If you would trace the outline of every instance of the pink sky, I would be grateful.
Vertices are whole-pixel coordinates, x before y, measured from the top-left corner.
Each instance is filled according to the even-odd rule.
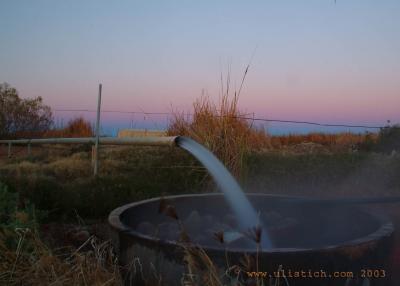
[[[98,83],[103,83],[103,109],[112,110],[163,112],[171,111],[171,107],[189,111],[193,102],[205,89],[213,100],[217,100],[220,93],[220,72],[226,76],[229,67],[231,71],[231,89],[238,88],[246,65],[252,61],[240,99],[240,109],[263,117],[307,121],[382,125],[389,119],[396,124],[400,122],[400,16],[400,2],[393,0],[382,3],[375,1],[280,1],[256,1],[250,5],[237,1],[204,1],[193,3],[174,1],[145,2],[119,1],[115,3],[107,1],[59,1],[39,0],[34,3],[6,0],[0,12],[0,35],[2,42],[0,57],[0,81],[7,82],[18,89],[22,97],[42,96],[47,104],[56,109],[96,109]],[[131,121],[116,115],[108,115],[103,118],[109,123],[123,121]]]

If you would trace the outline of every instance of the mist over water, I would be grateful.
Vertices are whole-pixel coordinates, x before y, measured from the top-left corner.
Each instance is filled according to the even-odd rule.
[[[193,140],[186,137],[178,137],[177,144],[182,148],[186,150],[199,160],[206,168],[224,194],[225,198],[231,207],[238,221],[240,227],[243,232],[255,226],[260,225],[262,228],[261,244],[263,248],[271,248],[272,244],[267,232],[259,218],[255,210],[235,179],[221,162],[210,151],[200,144]]]

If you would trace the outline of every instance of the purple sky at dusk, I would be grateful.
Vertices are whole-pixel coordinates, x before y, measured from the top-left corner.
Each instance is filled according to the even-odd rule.
[[[18,89],[22,97],[42,96],[53,109],[95,109],[98,83],[103,83],[103,110],[170,112],[172,107],[190,112],[192,103],[204,90],[217,101],[220,91],[220,73],[226,74],[230,66],[231,72],[232,88],[238,88],[245,68],[254,54],[239,102],[242,111],[253,112],[259,117],[332,123],[383,125],[389,118],[394,124],[400,121],[400,1],[338,0],[282,1],[86,1],[2,0],[0,4],[0,82],[7,82]],[[163,128],[166,119],[156,116],[104,114],[101,120],[107,130],[130,127]],[[268,124],[269,128],[277,132],[315,130],[302,127]],[[55,113],[56,120],[65,120],[82,113]],[[85,114],[91,120],[94,114]]]

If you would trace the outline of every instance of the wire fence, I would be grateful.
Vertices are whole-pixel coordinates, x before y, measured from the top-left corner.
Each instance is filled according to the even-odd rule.
[[[176,137],[132,137],[126,138],[104,137],[99,138],[97,137],[64,138],[55,138],[33,139],[0,140],[0,145],[6,145],[7,151],[3,153],[0,147],[0,157],[6,157],[10,158],[15,157],[23,152],[25,156],[32,157],[32,149],[31,145],[46,145],[48,146],[52,144],[84,144],[92,146],[92,163],[95,177],[97,175],[98,165],[98,146],[101,145],[143,146],[176,146]],[[19,146],[23,145],[27,145],[26,154],[22,148],[15,149],[15,145]]]
[[[150,112],[143,110],[138,111],[120,110],[112,110],[106,109],[101,111],[103,119],[101,126],[101,133],[103,135],[112,133],[114,136],[118,135],[119,131],[125,129],[145,129],[149,130],[153,129],[164,130],[168,127],[168,122],[176,115],[182,115],[193,118],[194,114],[189,112],[178,113],[168,112]],[[349,130],[355,128],[365,130],[363,131],[370,130],[378,131],[384,128],[390,127],[390,121],[388,121],[386,126],[382,125],[353,124],[329,123],[299,120],[291,120],[283,119],[258,117],[251,113],[247,113],[242,116],[236,116],[234,117],[254,122],[267,123],[278,123],[298,125],[306,125],[327,128],[348,128]],[[87,117],[88,121],[94,121],[97,110],[91,109],[64,109],[58,108],[52,110],[59,116],[54,128],[64,128],[64,118],[66,121],[80,116]],[[117,122],[108,123],[109,118],[107,118],[106,114],[121,114],[125,117]],[[26,148],[16,148],[13,153],[26,152]],[[0,156],[7,156],[7,151],[2,148],[1,147]],[[269,133],[271,126],[262,125],[261,127]],[[90,116],[81,116],[84,114]],[[310,131],[314,133],[319,131]],[[114,128],[114,131],[109,131]]]
[[[1,158],[21,156],[27,156],[31,157],[32,154],[41,154],[41,143],[46,143],[46,151],[59,148],[59,146],[52,146],[48,143],[67,143],[65,142],[41,142],[41,141],[57,140],[54,138],[52,139],[32,139],[24,140],[30,142],[25,142],[28,148],[21,146],[22,142],[1,142],[0,155]],[[341,124],[325,123],[309,121],[268,118],[257,117],[253,114],[248,113],[241,116],[234,116],[234,117],[254,122],[269,123],[299,124],[322,127],[335,128],[361,128],[365,130],[380,130],[387,127],[390,127],[388,121],[388,125],[384,126],[361,124]],[[189,112],[185,113],[161,112],[148,112],[143,110],[139,111],[107,110],[101,110],[103,119],[101,124],[102,128],[101,134],[105,134],[104,126],[107,124],[107,116],[103,116],[106,114],[118,114],[129,115],[130,126],[129,127],[125,125],[125,129],[134,128],[136,122],[149,120],[149,117],[160,117],[167,118],[167,121],[176,116],[180,116],[181,115],[193,118],[194,114]],[[70,119],[70,120],[77,117],[77,113],[84,114],[89,113],[92,120],[96,114],[97,110],[85,109],[54,109],[54,113],[73,113],[61,118]],[[115,140],[124,140],[113,137],[108,137],[109,139],[103,137],[103,144],[105,139],[114,141],[110,143],[115,144]],[[92,150],[92,162],[93,158],[97,158],[97,153]],[[154,120],[154,123],[152,127],[157,126],[157,120]],[[31,150],[32,144],[38,146]],[[70,139],[61,139],[65,141]],[[84,139],[89,141],[89,138]],[[9,144],[8,147],[5,143]],[[58,126],[59,128],[63,126]]]
[[[250,116],[249,114],[245,116],[235,116],[238,118],[257,122],[266,123],[274,123],[297,124],[315,126],[322,127],[351,128],[366,129],[373,130],[377,130],[389,127],[390,120],[386,126],[380,125],[354,124],[331,123],[327,123],[310,121],[296,120],[292,120],[272,118],[261,118],[263,117]],[[146,121],[147,118],[151,116],[163,116],[167,119],[176,115],[172,112],[158,112],[136,111],[110,110],[102,110],[101,113],[109,113],[131,115],[131,116],[140,115],[144,116],[142,121]],[[86,109],[56,109],[53,111],[57,112],[92,113],[96,113],[96,110]],[[195,115],[191,113],[181,113],[185,116],[192,117]],[[133,123],[129,126],[134,128]],[[139,120],[136,117],[135,120]],[[133,119],[130,120],[133,122]],[[155,126],[158,124],[154,124]]]

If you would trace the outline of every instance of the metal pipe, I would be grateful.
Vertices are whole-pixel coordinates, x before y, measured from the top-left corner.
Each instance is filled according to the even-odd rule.
[[[176,141],[179,136],[168,136],[164,137],[128,137],[124,138],[108,137],[99,137],[99,145],[129,145],[152,146],[176,146]],[[9,144],[9,150],[11,150],[11,144],[25,145],[30,143],[31,144],[95,144],[96,140],[96,137],[88,137],[86,138],[57,138],[35,139],[29,139],[7,140],[0,140],[0,144]]]
[[[158,146],[162,145],[173,146],[177,146],[176,143],[178,136],[171,136],[167,137],[132,137],[120,138],[108,137],[100,138],[100,142],[101,144],[110,145],[130,145],[153,146]]]

